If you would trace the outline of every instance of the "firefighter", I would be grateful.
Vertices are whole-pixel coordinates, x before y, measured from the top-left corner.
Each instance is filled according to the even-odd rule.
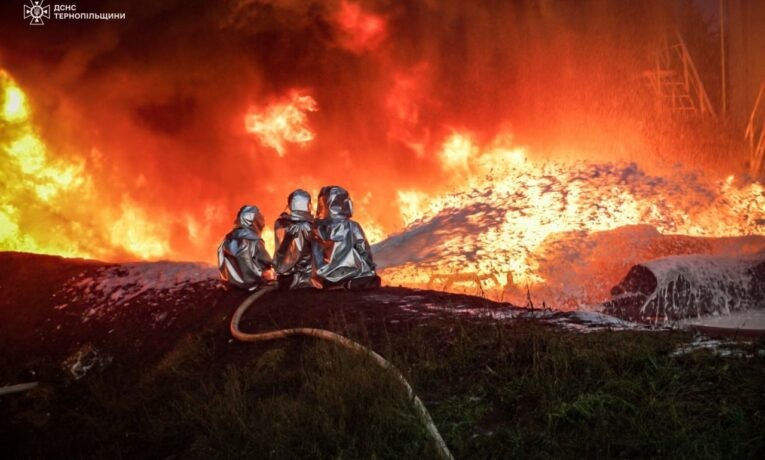
[[[356,289],[380,287],[380,279],[376,274],[370,246],[360,225],[352,219],[352,202],[347,191],[340,186],[324,186],[319,193],[314,233],[313,258],[314,263],[312,281],[316,287],[327,289]]]
[[[263,240],[260,235],[264,225],[264,219],[257,206],[245,205],[239,211],[234,223],[234,227],[225,237],[218,249],[218,264],[221,278],[227,285],[252,291],[273,280],[272,263],[270,256],[265,248]]]
[[[314,221],[310,194],[299,188],[290,194],[287,201],[287,207],[274,224],[275,245],[274,266],[280,288],[294,289],[311,287],[313,231]]]

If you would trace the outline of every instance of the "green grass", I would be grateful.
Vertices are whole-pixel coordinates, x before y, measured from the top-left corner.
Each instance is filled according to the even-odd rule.
[[[456,458],[636,458],[763,458],[765,448],[765,357],[720,357],[704,350],[673,358],[670,353],[691,337],[678,333],[599,332],[587,334],[566,333],[529,320],[513,324],[476,323],[453,320],[435,320],[376,335],[374,348],[390,359],[410,378]],[[159,363],[140,375],[116,364],[73,385],[41,389],[15,418],[0,426],[24,451],[9,450],[15,455],[32,457],[66,453],[66,457],[152,458],[434,458],[434,451],[399,383],[365,357],[316,340],[298,339],[262,344],[222,344],[211,335],[185,339]],[[342,324],[338,329],[368,343],[364,324]],[[748,345],[750,350],[763,349],[763,343]]]

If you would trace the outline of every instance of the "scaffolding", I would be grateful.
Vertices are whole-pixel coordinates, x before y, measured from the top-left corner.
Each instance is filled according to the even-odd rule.
[[[666,46],[655,56],[655,69],[644,71],[643,76],[656,96],[657,110],[684,113],[696,113],[715,117],[715,113],[693,61],[680,34],[675,32],[676,42],[671,44],[667,41]]]

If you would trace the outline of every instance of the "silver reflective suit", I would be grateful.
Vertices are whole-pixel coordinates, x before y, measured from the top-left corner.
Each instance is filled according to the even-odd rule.
[[[310,194],[304,190],[298,189],[289,195],[287,208],[274,223],[275,241],[274,267],[278,276],[280,288],[299,288],[312,287],[311,279],[312,269],[313,219]]]
[[[378,287],[381,281],[376,274],[370,246],[360,225],[352,219],[352,203],[347,191],[339,186],[326,186],[321,189],[318,199],[317,218],[315,226],[313,284],[320,288],[331,288]]]
[[[272,262],[260,234],[264,226],[264,219],[257,206],[245,206],[241,208],[234,222],[234,227],[225,237],[218,249],[218,263],[221,279],[229,285],[250,290],[257,289],[264,281],[264,277],[271,268]]]

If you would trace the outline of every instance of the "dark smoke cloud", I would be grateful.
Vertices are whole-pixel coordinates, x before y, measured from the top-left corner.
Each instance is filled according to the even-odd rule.
[[[434,153],[451,129],[467,129],[485,143],[507,126],[523,144],[549,146],[568,134],[594,129],[595,122],[610,119],[627,105],[624,97],[635,85],[629,79],[645,65],[642,59],[669,23],[672,9],[663,1],[453,1],[363,1],[362,10],[385,19],[385,38],[373,49],[347,49],[337,25],[338,1],[259,0],[76,1],[78,11],[126,12],[126,21],[49,21],[44,27],[30,27],[21,17],[23,0],[8,0],[1,5],[0,63],[28,92],[45,139],[63,155],[83,156],[101,191],[115,207],[125,195],[149,208],[179,215],[186,213],[210,227],[210,235],[220,235],[229,225],[230,218],[244,201],[261,205],[270,221],[280,210],[288,193],[297,186],[315,190],[328,183],[346,184],[361,204],[368,199],[367,214],[392,232],[400,223],[394,198],[396,187],[435,190],[448,179]],[[283,159],[244,132],[243,118],[249,107],[279,98],[292,88],[302,88],[316,99],[320,110],[308,116],[316,138],[307,148],[291,148]],[[178,222],[171,244],[174,259],[210,259],[212,241],[199,242]],[[397,77],[414,77],[413,88],[402,90],[409,108],[398,118],[389,96]],[[421,143],[420,156],[410,144]]]

